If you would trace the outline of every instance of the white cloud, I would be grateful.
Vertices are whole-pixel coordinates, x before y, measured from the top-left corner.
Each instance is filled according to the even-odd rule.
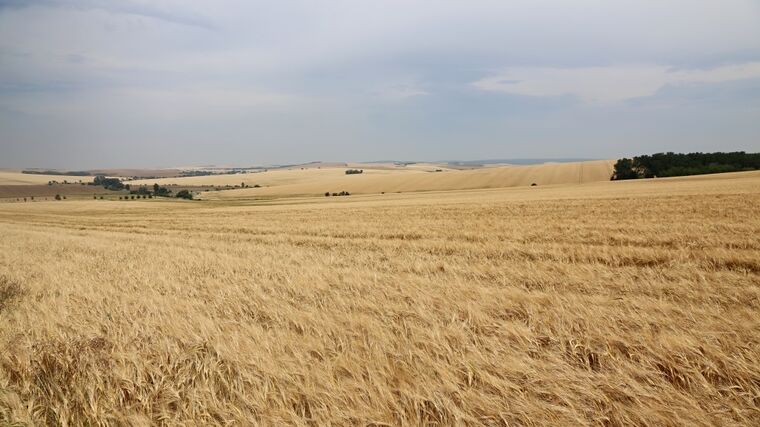
[[[760,78],[760,62],[730,65],[707,69],[697,69],[687,70],[658,65],[640,65],[572,68],[523,67],[507,69],[496,75],[484,78],[471,84],[478,89],[517,95],[543,97],[576,96],[587,103],[602,103],[617,102],[635,98],[653,96],[666,85],[684,85],[706,83],[717,83],[745,79]]]

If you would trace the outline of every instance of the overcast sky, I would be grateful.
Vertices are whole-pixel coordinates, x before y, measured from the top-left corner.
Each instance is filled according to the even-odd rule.
[[[760,150],[760,0],[588,0],[464,1],[358,0],[196,1],[0,0],[0,167],[35,167],[80,168],[144,166],[281,164],[317,160],[421,160],[511,158],[609,158],[662,151]]]

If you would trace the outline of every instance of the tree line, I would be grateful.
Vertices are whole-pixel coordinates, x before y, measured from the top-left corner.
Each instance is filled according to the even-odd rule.
[[[71,176],[91,176],[90,172],[84,171],[72,171],[64,172],[49,170],[40,171],[34,170],[22,170],[21,173],[25,174],[48,175]]]
[[[131,195],[135,195],[139,198],[149,196],[152,198],[153,196],[160,197],[172,197],[172,190],[171,190],[156,183],[152,185],[152,192],[147,185],[141,185],[134,190],[130,184],[125,184],[118,178],[110,178],[103,175],[97,175],[91,184],[94,185],[101,186],[108,190],[116,191],[125,190],[129,191]],[[193,193],[188,190],[184,189],[177,192],[173,197],[188,199],[193,199]]]
[[[690,153],[659,153],[619,159],[614,166],[614,172],[611,179],[616,180],[693,175],[753,170],[760,169],[760,153],[747,153],[743,151],[738,152]]]

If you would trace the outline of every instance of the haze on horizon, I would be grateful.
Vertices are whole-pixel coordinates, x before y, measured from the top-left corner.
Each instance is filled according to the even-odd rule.
[[[760,151],[760,2],[752,0],[646,1],[401,1],[195,1],[0,0],[0,167],[42,167],[80,169],[103,167],[147,167],[198,164],[251,165],[325,161],[417,160],[513,158],[609,158],[662,151]]]

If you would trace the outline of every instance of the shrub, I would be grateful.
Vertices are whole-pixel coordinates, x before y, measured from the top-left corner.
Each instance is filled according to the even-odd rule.
[[[56,194],[54,198],[56,199],[54,200],[61,200],[61,198],[60,194]]]
[[[331,196],[330,195],[330,192],[325,192],[324,196],[325,195],[327,197]]]

